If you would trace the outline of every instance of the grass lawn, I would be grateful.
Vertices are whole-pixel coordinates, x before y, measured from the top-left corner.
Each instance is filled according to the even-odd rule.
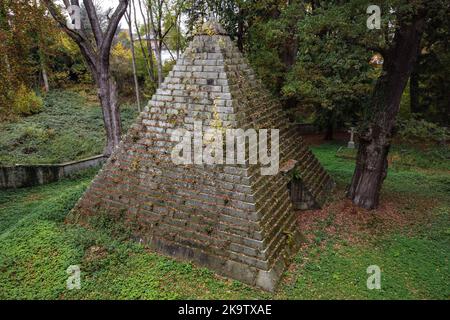
[[[50,164],[81,159],[102,153],[104,144],[105,136],[101,109],[98,102],[98,98],[89,94],[65,90],[52,90],[44,97],[44,106],[41,112],[27,117],[21,118],[15,122],[0,123],[0,165],[27,164]],[[121,110],[122,121],[125,128],[129,126],[137,114],[136,107],[122,103]]]
[[[63,181],[44,186],[0,192],[0,299],[208,299],[257,299],[347,299],[351,298],[372,299],[450,299],[450,173],[447,166],[437,165],[425,170],[413,164],[406,167],[393,165],[384,186],[380,209],[369,212],[354,207],[343,196],[344,185],[352,176],[353,161],[340,156],[339,145],[327,144],[312,148],[322,163],[336,179],[338,187],[329,204],[323,209],[298,213],[298,224],[305,238],[305,242],[285,276],[277,292],[272,294],[218,276],[206,269],[197,267],[189,263],[181,263],[152,252],[140,245],[112,235],[108,224],[99,224],[95,229],[89,229],[64,223],[65,217],[96,173],[92,170]],[[79,265],[81,269],[81,290],[66,290],[67,268],[71,265]],[[381,290],[367,290],[366,283],[368,276],[366,270],[369,265],[378,265],[381,269]]]

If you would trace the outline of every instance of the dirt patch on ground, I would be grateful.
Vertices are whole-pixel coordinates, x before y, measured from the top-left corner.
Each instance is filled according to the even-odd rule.
[[[24,201],[27,202],[31,202],[38,201],[44,199],[44,195],[43,195],[39,193],[32,193],[34,194],[30,194],[25,197]]]
[[[102,259],[103,258],[107,256],[108,252],[106,248],[99,246],[94,246],[96,245],[89,247],[86,251],[84,256],[84,260],[85,262],[89,262]]]
[[[317,241],[317,237],[325,239],[337,239],[346,241],[350,244],[363,243],[371,241],[377,237],[396,231],[400,231],[406,233],[413,233],[417,230],[417,226],[431,223],[433,214],[432,213],[433,209],[437,206],[438,200],[426,198],[405,198],[400,195],[392,194],[383,196],[379,208],[374,210],[366,210],[356,206],[349,200],[345,198],[345,193],[343,189],[335,191],[333,196],[328,205],[321,209],[316,210],[298,211],[298,226],[306,241],[303,246],[306,248],[312,244],[324,245],[326,241]]]

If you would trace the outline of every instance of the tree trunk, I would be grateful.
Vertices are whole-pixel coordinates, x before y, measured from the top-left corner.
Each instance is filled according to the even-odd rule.
[[[385,142],[381,136],[378,140],[366,141],[360,141],[357,157],[357,162],[351,185],[347,196],[352,199],[355,204],[367,209],[373,209],[377,207],[379,203],[379,197],[382,184],[387,174],[387,170],[388,164],[387,159],[387,155],[389,151],[389,144]]]
[[[239,18],[238,22],[237,39],[237,45],[240,51],[243,52],[244,50],[244,17],[246,16],[246,12],[242,9],[239,9]]]
[[[136,65],[135,53],[133,41],[131,42],[132,62],[133,75],[135,87],[136,100],[138,109],[138,112],[141,112],[140,100],[139,85],[137,76]],[[130,30],[130,35],[132,38],[131,32]]]
[[[155,51],[155,55],[157,63],[158,82],[158,88],[162,83],[163,79],[162,60],[162,43],[160,43],[156,45]]]
[[[99,93],[98,93],[101,104],[106,135],[106,145],[104,151],[104,155],[109,156],[119,144],[121,136],[121,125],[120,112],[117,100],[117,87],[113,78],[109,76],[108,72],[98,75],[99,81],[98,85],[99,89]]]
[[[179,58],[180,57],[181,43],[180,35],[181,31],[181,15],[179,15],[176,20],[176,50],[177,62]]]
[[[42,65],[42,76],[44,87],[45,92],[48,92],[49,90],[49,86],[48,77],[46,69],[44,65]]]
[[[411,113],[419,113],[421,112],[420,108],[419,99],[419,75],[417,71],[418,64],[416,64],[411,74],[410,79],[410,109]]]
[[[325,133],[324,140],[329,141],[333,140],[333,134],[334,130],[332,121],[329,121],[327,125]]]
[[[327,141],[332,141],[334,137],[334,131],[335,117],[335,113],[334,109],[330,109],[332,110],[327,110],[325,113],[325,131],[324,140]]]
[[[424,17],[414,16],[411,23],[401,23],[394,36],[394,43],[390,49],[385,55],[385,62],[383,66],[383,72],[376,84],[371,102],[372,116],[367,125],[360,129],[359,146],[355,169],[351,184],[348,190],[347,195],[355,204],[367,209],[373,209],[378,206],[381,187],[386,176],[388,167],[387,156],[389,151],[391,138],[393,137],[396,118],[399,108],[401,97],[418,56],[421,37],[423,32]]]
[[[152,6],[150,2],[148,4],[147,16],[150,24],[149,29],[153,34],[155,38],[154,50],[157,67],[158,88],[162,82],[162,63],[161,59],[162,41],[163,40],[162,33],[161,23],[162,15],[162,7],[163,3],[158,1],[157,10],[158,12],[156,24],[153,14]]]
[[[132,4],[134,16],[134,24],[136,29],[137,39],[138,39],[140,48],[145,62],[145,66],[150,79],[154,82],[153,62],[152,55],[152,51],[148,49],[148,43],[149,43],[148,39],[146,40],[147,48],[147,54],[145,51],[145,47],[144,47],[141,35],[139,28],[134,0],[130,2]],[[139,8],[142,16],[144,29],[145,33],[148,35],[146,18],[145,17],[143,13],[141,4],[140,0],[138,0]]]
[[[132,4],[130,1],[129,6],[130,13],[125,13],[125,18],[127,22],[129,29],[130,45],[132,57],[132,66],[133,76],[135,87],[136,101],[138,109],[138,112],[141,112],[139,86],[137,75],[136,64],[136,60],[134,43],[132,27],[132,21],[131,12]]]

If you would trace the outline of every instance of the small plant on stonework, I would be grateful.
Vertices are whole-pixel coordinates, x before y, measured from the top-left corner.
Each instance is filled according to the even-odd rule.
[[[135,144],[139,139],[139,135],[138,132],[133,132],[132,139],[132,140]]]
[[[135,158],[132,162],[130,168],[131,171],[133,172],[137,172],[140,168],[140,163],[139,159]]]
[[[285,264],[289,264],[291,256],[288,252],[294,247],[295,240],[294,242],[294,236],[293,232],[285,231],[283,231],[283,233],[286,237],[286,248],[287,246],[288,250],[284,251],[282,255]]]
[[[223,39],[222,38],[218,40],[219,47],[223,49],[225,47],[225,43]]]
[[[208,235],[211,235],[213,231],[213,227],[212,226],[209,226],[205,227],[205,230]]]
[[[119,240],[127,240],[131,238],[132,234],[132,230],[130,226],[126,225],[125,220],[127,209],[122,209],[116,214],[112,214],[107,212],[103,209],[99,209],[97,214],[93,216],[88,218],[88,224],[97,230],[102,231],[111,236]]]
[[[283,234],[286,235],[286,242],[288,246],[288,247],[292,247],[294,243],[294,236],[293,232],[285,231],[283,231]]]
[[[297,168],[295,168],[292,173],[292,178],[295,180],[300,180],[301,178],[301,174],[299,169]]]
[[[169,116],[168,123],[174,126],[175,124],[176,126],[177,120],[177,115],[173,115],[173,114]]]

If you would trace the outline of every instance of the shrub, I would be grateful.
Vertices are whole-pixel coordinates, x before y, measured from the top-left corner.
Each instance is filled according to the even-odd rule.
[[[449,133],[447,129],[430,122],[413,117],[406,120],[398,120],[398,136],[403,140],[410,142],[417,141],[438,142],[445,143],[449,138]]]
[[[41,97],[37,96],[33,90],[29,89],[23,84],[21,84],[18,89],[15,97],[14,102],[13,109],[16,114],[25,115],[30,115],[36,113],[40,111],[43,105],[43,101]]]

